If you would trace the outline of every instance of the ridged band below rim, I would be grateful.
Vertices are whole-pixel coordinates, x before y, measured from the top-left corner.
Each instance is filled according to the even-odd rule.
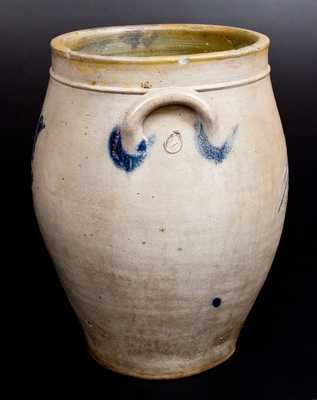
[[[81,89],[99,92],[104,92],[126,94],[144,94],[151,90],[160,89],[160,87],[148,88],[150,89],[145,88],[133,87],[129,88],[119,87],[100,85],[94,85],[86,83],[73,81],[60,75],[55,73],[51,66],[50,71],[50,76],[56,81],[65,85]],[[255,75],[243,79],[217,83],[208,85],[184,86],[186,88],[195,90],[199,92],[203,92],[215,90],[219,90],[228,88],[232,88],[247,85],[256,82],[264,78],[270,74],[271,69],[269,64],[266,69]]]

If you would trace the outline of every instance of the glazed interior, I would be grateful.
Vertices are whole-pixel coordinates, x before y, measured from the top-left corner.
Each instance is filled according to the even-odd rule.
[[[137,57],[158,56],[181,55],[207,53],[223,51],[234,50],[254,44],[258,38],[251,34],[238,31],[206,30],[181,29],[177,30],[173,29],[148,31],[143,29],[136,30],[115,34],[110,34],[91,38],[83,43],[78,43],[71,49],[76,51],[91,55],[112,56],[128,56]]]
[[[64,34],[52,40],[52,49],[69,57],[73,57],[101,59],[133,60],[160,59],[172,59],[182,56],[188,56],[192,59],[203,57],[211,58],[229,55],[235,56],[260,50],[268,46],[269,41],[266,36],[256,32],[238,28],[209,25],[189,25],[176,24],[172,25],[158,25],[128,26],[91,29]]]

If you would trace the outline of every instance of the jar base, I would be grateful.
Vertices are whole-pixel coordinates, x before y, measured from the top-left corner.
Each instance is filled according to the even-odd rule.
[[[153,373],[141,371],[134,371],[130,369],[126,369],[121,367],[115,366],[103,360],[89,347],[88,350],[90,355],[97,363],[103,367],[118,373],[143,379],[156,380],[163,380],[183,378],[201,373],[213,368],[224,362],[230,358],[234,353],[236,349],[235,344],[226,355],[207,364],[199,368],[190,369],[186,369],[179,371],[163,373]]]

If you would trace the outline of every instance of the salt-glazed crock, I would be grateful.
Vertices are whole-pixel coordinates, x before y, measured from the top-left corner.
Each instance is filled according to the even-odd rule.
[[[232,27],[177,24],[97,28],[64,34],[52,40],[52,64],[48,89],[37,128],[32,166],[34,205],[40,229],[67,295],[82,325],[91,355],[103,366],[125,374],[146,378],[176,378],[198,373],[221,363],[233,354],[239,332],[266,278],[278,245],[284,220],[288,186],[288,171],[285,141],[271,85],[268,58],[269,39],[261,33]]]

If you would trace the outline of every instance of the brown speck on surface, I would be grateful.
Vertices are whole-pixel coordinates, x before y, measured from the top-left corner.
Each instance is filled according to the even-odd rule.
[[[224,343],[228,340],[229,340],[234,330],[233,328],[232,328],[215,338],[214,342],[216,345],[220,345]]]
[[[84,132],[84,135],[87,136],[87,132]]]
[[[176,250],[181,251],[183,250],[182,247],[180,247]]]
[[[152,198],[155,198],[154,194],[153,196],[152,194]]]
[[[85,159],[88,159],[88,156],[86,156]]]
[[[140,193],[138,192],[135,194],[140,195]]]
[[[159,229],[160,232],[164,232],[167,230],[163,227],[162,227],[160,228]]]
[[[79,165],[77,166],[81,168],[82,165],[81,164],[77,164]]]
[[[152,84],[148,81],[142,81],[141,83],[141,87],[144,88],[151,88],[152,86]]]
[[[61,180],[64,181],[64,177],[62,177]]]
[[[93,85],[96,85],[97,82],[94,80],[90,83]]]
[[[146,241],[142,241],[142,244],[145,245],[146,243]]]
[[[220,336],[215,339],[215,344],[220,345],[224,343],[226,338],[224,336]]]

